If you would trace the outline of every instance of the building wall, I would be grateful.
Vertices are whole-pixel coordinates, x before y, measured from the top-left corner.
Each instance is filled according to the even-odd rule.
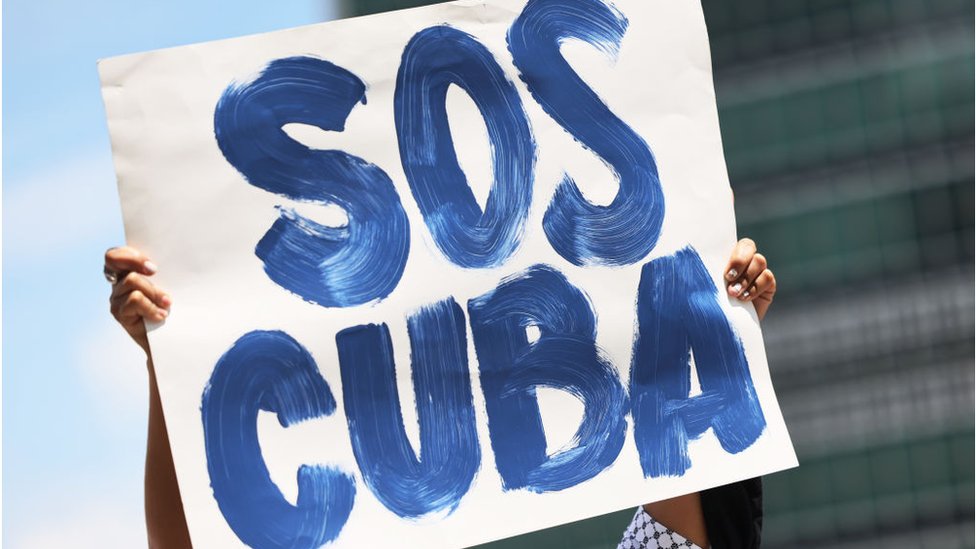
[[[974,104],[973,1],[965,0],[704,0],[726,157],[735,193],[739,235],[754,237],[776,273],[779,286],[776,303],[763,323],[767,350],[777,393],[801,461],[799,469],[767,477],[764,547],[973,547],[974,523]],[[484,546],[493,549],[613,546],[633,512],[625,511]],[[348,14],[361,14],[429,3],[423,0],[345,0]]]

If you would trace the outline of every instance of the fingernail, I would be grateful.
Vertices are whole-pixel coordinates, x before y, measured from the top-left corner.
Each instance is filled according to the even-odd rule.
[[[741,290],[742,290],[742,286],[741,283],[737,283],[729,287],[729,290],[732,295],[738,295]]]
[[[148,260],[146,261],[145,261],[143,265],[146,271],[150,274],[154,274],[157,272],[158,268],[154,263]]]
[[[734,280],[738,275],[738,273],[736,269],[730,269],[727,274],[726,276],[729,281]]]
[[[167,315],[169,314],[168,311],[164,310],[160,310],[157,315],[161,318],[159,319],[164,319],[169,316]]]
[[[748,298],[750,294],[749,291],[745,291],[742,295],[741,297],[744,298]]]
[[[170,296],[166,294],[165,294],[160,298],[160,302],[163,306],[168,308],[172,303]]]

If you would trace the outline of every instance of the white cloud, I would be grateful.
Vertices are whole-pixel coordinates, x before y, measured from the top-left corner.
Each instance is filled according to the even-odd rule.
[[[70,507],[48,514],[44,513],[28,526],[22,529],[22,534],[9,542],[11,549],[46,549],[55,548],[92,549],[145,547],[147,542],[142,506],[117,499],[113,500],[101,498],[93,500],[87,496],[72,496],[73,503]]]
[[[148,385],[145,355],[107,312],[88,324],[88,332],[77,339],[79,347],[74,353],[76,358],[72,362],[81,368],[81,377],[85,382],[99,420],[99,426],[106,429],[127,431],[135,428],[144,429],[148,406]],[[119,420],[126,417],[126,421]]]
[[[66,363],[81,370],[78,376],[69,376],[82,381],[76,389],[91,405],[63,412],[85,415],[91,444],[106,445],[99,451],[54,442],[35,449],[39,452],[78,452],[66,462],[53,461],[40,471],[34,468],[18,470],[16,474],[34,478],[31,489],[23,489],[23,482],[17,483],[5,502],[12,505],[5,514],[3,545],[17,549],[42,549],[64,547],[78,549],[146,547],[144,520],[141,464],[145,441],[147,405],[147,378],[144,355],[107,313],[94,318],[75,335]],[[91,462],[92,456],[106,452],[101,462]]]
[[[80,368],[80,375],[70,376],[82,381],[77,389],[91,404],[71,412],[86,416],[91,444],[107,445],[105,461],[91,462],[92,448],[85,448],[75,457],[77,469],[56,462],[42,474],[34,470],[24,470],[19,473],[37,478],[32,490],[18,488],[11,494],[10,503],[16,502],[10,517],[14,522],[5,521],[4,545],[17,549],[42,549],[64,547],[80,549],[145,547],[147,543],[144,520],[141,462],[144,449],[147,410],[147,377],[143,353],[106,312],[83,326],[68,351],[70,368]],[[44,451],[72,452],[72,446],[45,446]]]
[[[3,227],[6,237],[3,244],[5,258],[10,262],[50,263],[58,261],[64,252],[84,246],[90,246],[94,240],[121,240],[122,226],[114,173],[109,150],[78,151],[70,156],[57,159],[48,167],[21,178],[4,181]]]

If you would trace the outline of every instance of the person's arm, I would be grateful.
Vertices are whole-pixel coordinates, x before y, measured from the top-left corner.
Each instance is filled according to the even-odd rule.
[[[145,327],[144,319],[160,321],[166,318],[172,299],[149,281],[148,277],[155,273],[156,267],[141,253],[131,248],[124,247],[109,249],[105,255],[105,272],[115,278],[110,299],[111,313],[140,347],[146,352],[149,382],[149,416],[145,479],[145,510],[149,548],[191,548],[190,541],[157,386]]]
[[[744,302],[753,302],[758,318],[762,320],[773,300],[776,290],[776,282],[773,273],[768,269],[765,257],[758,253],[755,242],[745,237],[737,243],[725,268],[724,277],[728,296]],[[644,510],[657,521],[703,548],[710,546],[699,492],[644,505]]]

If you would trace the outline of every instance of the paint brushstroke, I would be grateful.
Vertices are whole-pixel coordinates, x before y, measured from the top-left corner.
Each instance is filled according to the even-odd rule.
[[[615,55],[628,25],[626,17],[598,0],[530,0],[508,32],[508,44],[516,66],[533,97],[547,113],[579,142],[599,156],[619,180],[619,188],[612,202],[606,206],[592,204],[583,195],[571,177],[565,174],[544,216],[543,229],[554,249],[565,259],[575,265],[626,265],[635,263],[645,257],[656,245],[664,217],[664,200],[655,160],[647,143],[625,123],[618,118],[595,92],[580,78],[561,54],[560,45],[568,40],[581,40],[611,55]]]
[[[343,387],[344,404],[354,453],[365,482],[381,502],[400,517],[413,518],[444,509],[453,511],[469,488],[480,465],[480,455],[467,357],[467,339],[464,313],[452,298],[422,308],[408,318],[408,332],[411,344],[412,379],[415,393],[420,435],[419,459],[405,433],[396,380],[392,343],[387,325],[362,325],[343,330],[336,335]]]
[[[724,450],[737,454],[752,445],[764,430],[766,423],[753,383],[742,343],[719,305],[719,294],[697,252],[690,245],[671,256],[656,259],[643,266],[637,298],[638,332],[635,341],[630,377],[630,390],[635,439],[645,477],[682,476],[691,465],[688,453],[688,442],[700,436],[711,427]],[[691,396],[691,354],[692,350],[701,391],[701,395]]]
[[[451,262],[466,268],[498,267],[519,247],[532,197],[535,157],[535,144],[518,92],[490,52],[472,36],[448,26],[436,26],[419,31],[405,47],[397,77],[394,113],[402,165],[412,192],[437,246]],[[477,201],[458,162],[448,122],[446,99],[448,88],[453,84],[464,90],[478,107],[487,127],[494,174],[492,186],[483,212]]]
[[[489,433],[497,467],[506,490],[524,488],[539,493],[566,489],[595,476],[614,462],[625,440],[626,397],[616,371],[596,346],[596,317],[587,297],[556,270],[546,265],[538,265],[502,281],[495,290],[469,301],[468,306],[489,422]],[[570,447],[550,456],[546,454],[546,437],[536,395],[537,387],[548,387],[567,392],[583,402],[584,414]],[[529,342],[527,330],[531,325],[538,329],[538,339]]]
[[[313,150],[287,136],[282,126],[290,123],[311,124],[324,130],[343,131],[346,118],[357,103],[366,101],[364,83],[350,72],[327,61],[308,57],[275,59],[254,81],[229,86],[217,104],[214,116],[215,135],[223,156],[254,186],[296,201],[339,206],[345,211],[349,222],[340,228],[321,225],[287,208],[280,208],[280,215],[257,245],[255,252],[263,262],[265,271],[275,283],[310,302],[327,307],[351,307],[387,297],[400,280],[409,252],[409,222],[389,176],[380,168],[364,160],[337,150]]]
[[[274,412],[283,427],[307,420],[331,415],[335,411],[336,403],[327,383],[321,376],[313,358],[297,341],[281,331],[252,331],[240,338],[218,361],[203,394],[201,407],[207,463],[215,500],[228,524],[243,543],[255,548],[316,548],[336,538],[350,516],[355,496],[355,482],[352,476],[331,467],[302,465],[297,472],[298,490],[297,505],[291,505],[271,479],[262,455],[257,432],[258,411]]]

